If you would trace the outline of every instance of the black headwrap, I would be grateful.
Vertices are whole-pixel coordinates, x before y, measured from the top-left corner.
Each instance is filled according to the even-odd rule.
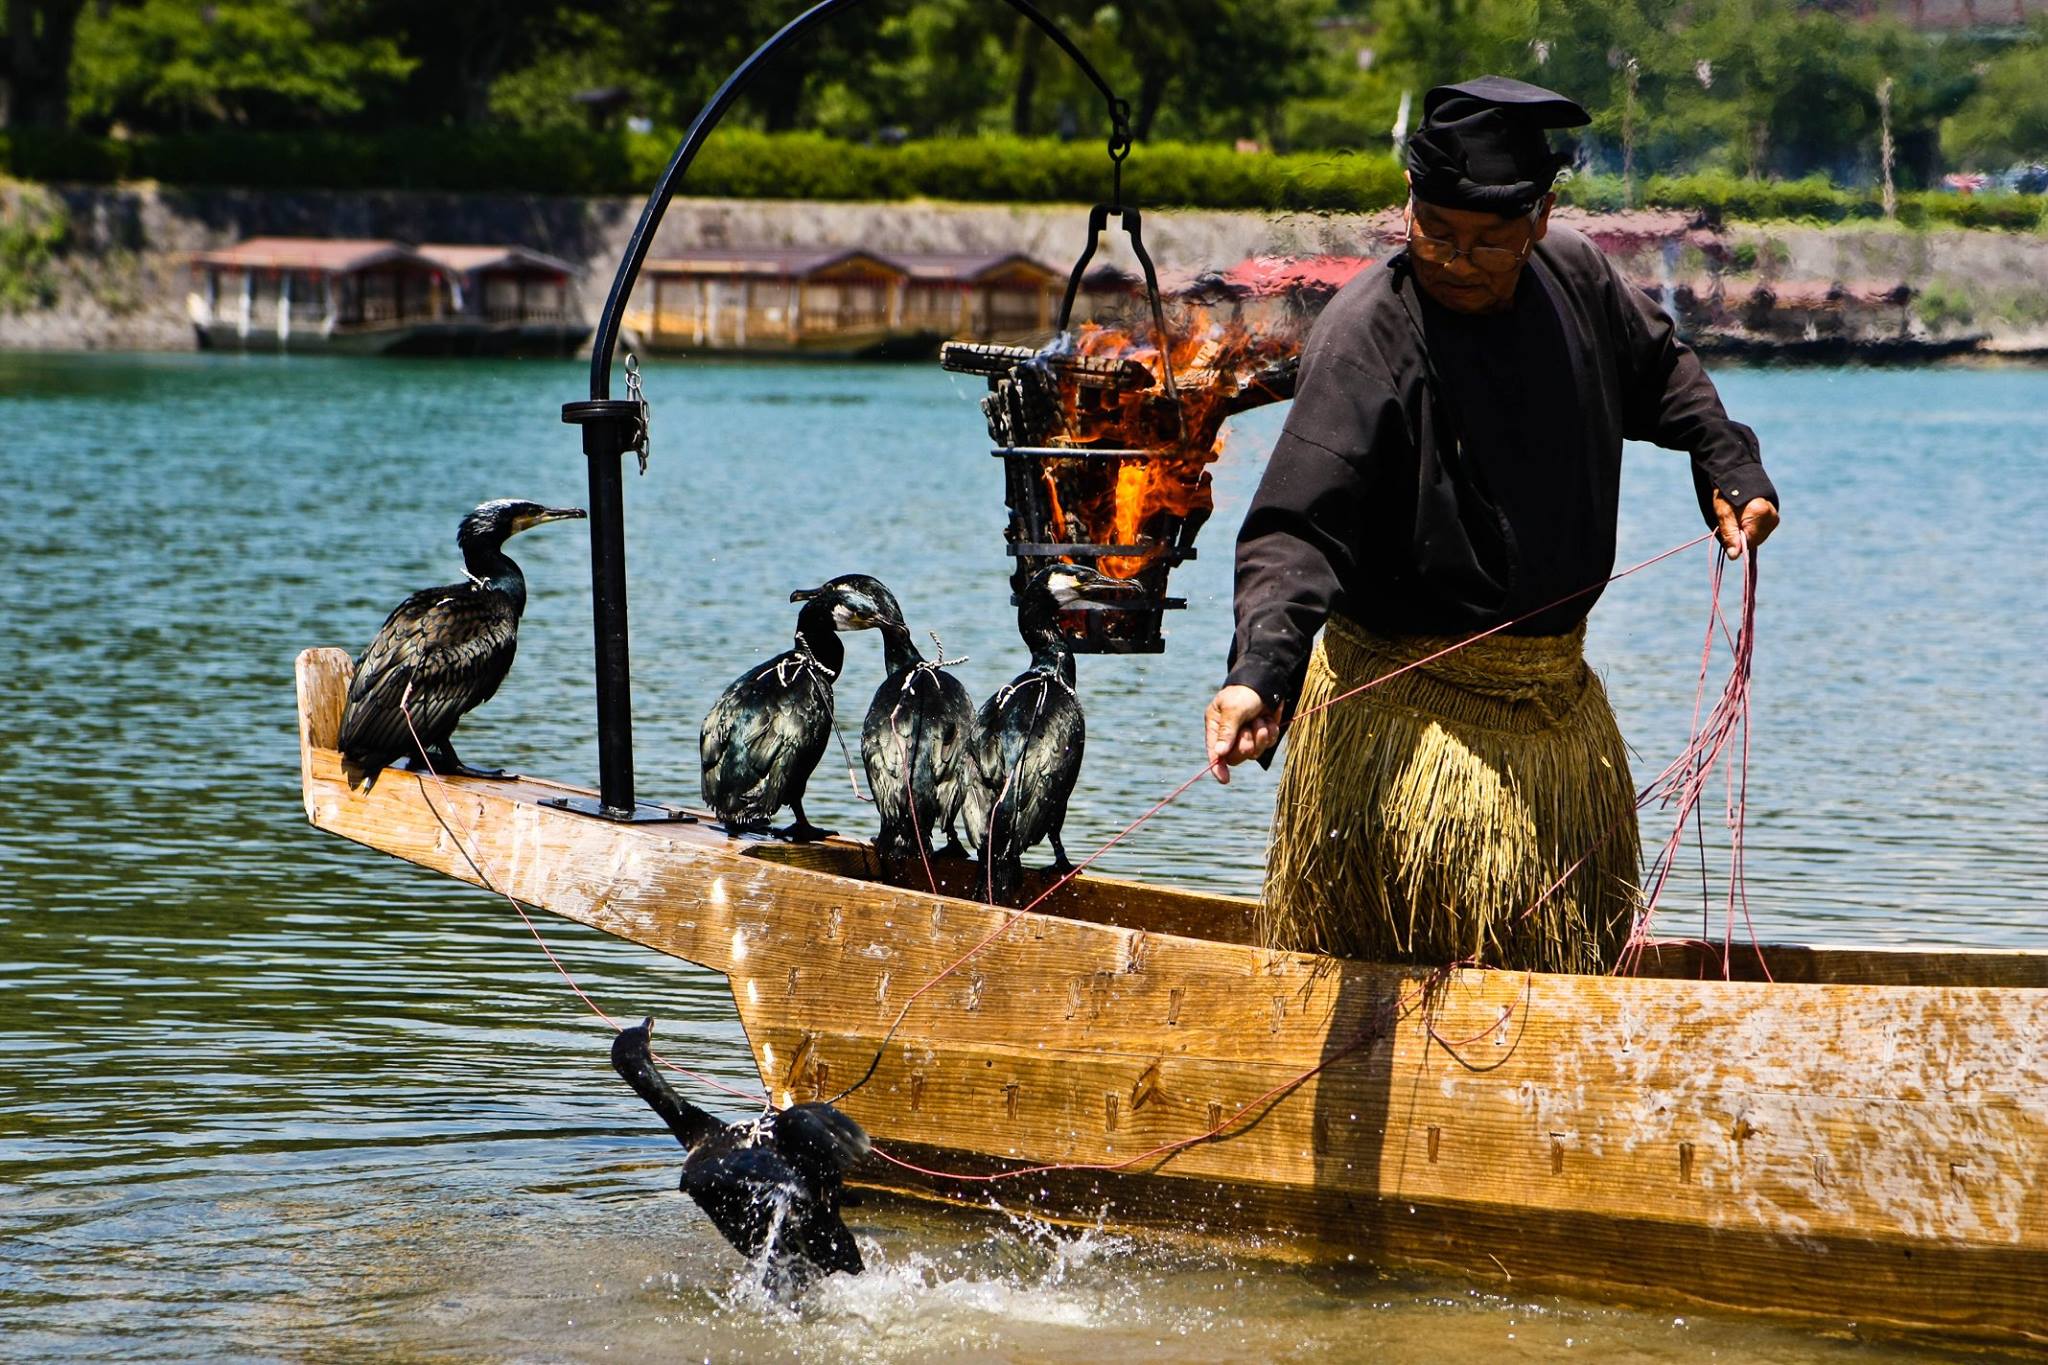
[[[1585,126],[1591,119],[1582,105],[1554,92],[1509,78],[1487,75],[1456,85],[1434,87],[1423,98],[1423,125],[1408,140],[1408,168],[1415,197],[1439,206],[1493,212],[1507,217],[1528,212],[1552,187],[1557,173],[1571,158],[1551,151],[1543,129]]]

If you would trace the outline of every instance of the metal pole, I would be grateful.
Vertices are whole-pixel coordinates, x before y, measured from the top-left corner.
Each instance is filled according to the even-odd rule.
[[[618,821],[679,818],[664,808],[640,805],[635,801],[630,698],[630,668],[623,518],[623,460],[639,443],[640,404],[622,399],[565,404],[563,421],[581,426],[588,473],[596,696],[598,719],[600,796],[596,803],[565,797],[546,803]]]

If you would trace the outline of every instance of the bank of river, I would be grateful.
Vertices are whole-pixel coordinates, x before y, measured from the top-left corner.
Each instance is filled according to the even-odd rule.
[[[306,644],[361,645],[402,592],[455,574],[454,519],[488,495],[579,501],[583,463],[557,409],[583,382],[575,364],[0,356],[1,452],[0,629],[0,853],[10,893],[0,904],[0,1057],[0,1344],[8,1357],[557,1359],[1066,1357],[1081,1352],[1138,1359],[1619,1357],[1813,1360],[1894,1355],[1837,1337],[1366,1272],[1300,1272],[1257,1255],[869,1206],[854,1217],[878,1270],[786,1311],[737,1285],[734,1260],[675,1189],[675,1149],[605,1066],[605,1042],[500,902],[310,831],[298,803],[290,660]],[[1750,845],[1752,907],[1770,938],[2048,947],[2048,611],[2038,587],[2048,532],[2048,372],[1726,371],[1729,404],[1758,428],[1787,501],[1788,525],[1764,554]],[[1020,664],[1005,598],[1000,485],[968,383],[919,367],[690,364],[652,366],[654,467],[629,487],[640,773],[650,796],[693,797],[696,721],[729,677],[787,643],[790,588],[855,568],[882,574],[983,695]],[[1162,657],[1082,661],[1092,738],[1069,847],[1091,848],[1197,764],[1197,722],[1228,637],[1229,540],[1280,414],[1243,421],[1217,474],[1218,504]],[[545,528],[515,544],[534,591],[518,663],[502,696],[464,729],[466,757],[576,779],[592,774],[586,543],[578,528]],[[1591,636],[1643,772],[1662,765],[1686,726],[1708,574],[1703,550],[1613,588]],[[747,1059],[722,982],[571,925],[542,927],[607,1009],[655,1012],[683,1064],[740,1081]],[[1272,779],[1256,772],[1226,790],[1203,784],[1112,857],[1119,872],[1241,892],[1255,888]],[[1628,461],[1621,556],[1633,561],[1698,533],[1682,459],[1644,448]],[[852,830],[868,818],[829,761],[811,813]],[[858,713],[881,666],[873,640],[854,641],[841,707]]]
[[[516,243],[546,251],[574,265],[581,316],[595,320],[643,204],[636,198],[385,192],[263,191],[154,185],[38,185],[0,181],[0,220],[55,228],[56,251],[46,261],[18,246],[0,258],[0,349],[189,350],[196,344],[188,310],[191,254],[261,235]],[[1912,229],[1880,224],[1730,223],[1711,245],[1727,262],[1718,303],[1699,244],[1686,235],[1684,214],[1590,215],[1565,207],[1558,218],[1603,240],[1631,279],[1683,285],[1672,301],[1687,326],[1724,330],[1735,321],[1781,343],[1798,339],[1810,313],[1831,333],[1836,306],[1810,295],[1840,281],[1859,297],[1903,283],[1916,293],[1917,331],[1936,337],[1982,336],[1999,352],[2048,353],[2048,232]],[[1063,269],[1081,249],[1085,210],[1076,205],[792,201],[680,198],[670,206],[650,251],[655,260],[702,248],[790,246],[981,254],[1025,253]],[[1254,254],[1383,255],[1386,216],[1303,211],[1159,210],[1145,214],[1145,241],[1167,273],[1227,268]],[[1905,316],[1867,302],[1851,305],[1851,335],[1892,338]],[[1114,232],[1103,237],[1098,262],[1136,269],[1126,242]],[[1786,297],[1753,315],[1745,303],[1762,283]]]

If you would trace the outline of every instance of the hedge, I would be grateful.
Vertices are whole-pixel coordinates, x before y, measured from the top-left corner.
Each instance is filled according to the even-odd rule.
[[[1746,180],[1729,174],[1708,172],[1682,176],[1652,176],[1643,181],[1636,201],[1640,206],[1709,212],[1727,220],[1830,222],[1882,220],[1882,201],[1872,191],[1837,188],[1821,176],[1791,181]],[[2043,227],[2045,196],[2003,193],[1966,195],[1941,192],[1911,191],[1898,194],[1897,221],[1909,227],[1953,226],[2028,230]],[[1568,180],[1561,195],[1566,201],[1594,210],[1611,211],[1623,207],[1623,188],[1619,177],[1597,176]]]
[[[523,133],[502,130],[430,129],[367,134],[222,132],[116,140],[72,133],[19,132],[0,136],[0,170],[29,181],[102,182],[143,179],[194,187],[637,195],[648,191],[674,149],[671,134]],[[1107,197],[1109,169],[1100,144],[993,137],[909,142],[895,147],[854,144],[811,134],[772,135],[732,128],[713,135],[685,181],[685,193],[706,196],[874,201],[916,197],[981,202],[1089,202]],[[1124,178],[1130,200],[1148,206],[1324,211],[1370,211],[1401,202],[1400,168],[1386,154],[1243,154],[1218,146],[1151,142],[1133,151]],[[1790,219],[1835,222],[1882,217],[1875,194],[1833,187],[1823,179],[1754,182],[1720,172],[1643,179],[1637,202],[1743,220]],[[1913,193],[1900,195],[1899,220],[1909,226],[1949,225],[2027,229],[2042,227],[2044,196]],[[1598,210],[1622,207],[1622,187],[1616,177],[1590,176],[1566,184],[1565,200]]]

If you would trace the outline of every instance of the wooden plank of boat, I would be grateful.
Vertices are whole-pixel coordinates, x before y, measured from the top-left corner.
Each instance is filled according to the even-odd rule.
[[[1298,1255],[1365,1258],[1626,1301],[1680,1302],[2005,1342],[2048,1338],[2048,954],[1766,948],[1745,964],[1777,980],[1701,980],[1700,954],[1667,952],[1644,979],[1463,971],[1435,981],[1417,969],[1262,950],[1251,941],[1250,902],[1094,877],[1077,879],[1028,916],[974,902],[964,868],[945,864],[942,894],[886,882],[866,846],[844,841],[802,846],[735,840],[702,825],[609,825],[539,804],[573,789],[534,779],[444,780],[392,772],[367,795],[349,791],[332,748],[350,667],[341,650],[311,650],[299,658],[302,789],[314,825],[727,975],[764,1084],[778,1103],[832,1094],[874,1070],[842,1103],[891,1155],[949,1177],[873,1162],[872,1181],[919,1193],[984,1198],[991,1190],[961,1177],[1050,1164],[1063,1167],[992,1187],[1009,1204],[1045,1213],[1224,1234],[1254,1232]],[[1006,923],[1007,931],[904,1009],[917,991]],[[1159,1151],[1224,1124],[1217,1138]]]

